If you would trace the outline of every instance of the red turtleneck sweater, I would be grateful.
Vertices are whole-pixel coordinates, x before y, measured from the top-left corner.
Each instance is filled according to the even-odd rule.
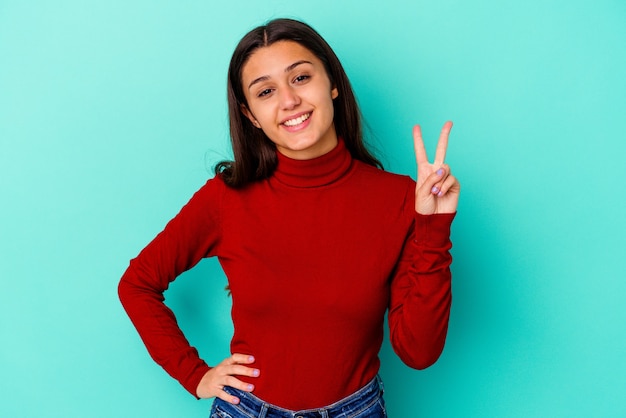
[[[228,188],[218,176],[208,181],[140,254],[132,260],[119,285],[120,299],[153,358],[192,394],[209,367],[182,335],[172,312],[163,304],[163,294],[171,281],[205,257],[217,256],[228,278],[233,297],[232,316],[234,331],[230,352],[254,355],[261,374],[258,378],[240,378],[255,384],[255,396],[292,411],[329,405],[366,385],[379,371],[378,353],[382,343],[384,315],[389,308],[390,337],[395,351],[409,367],[424,368],[436,361],[443,348],[447,329],[451,299],[449,231],[454,214],[422,216],[414,212],[414,181],[407,177],[388,173],[352,159],[342,141],[329,153],[313,160],[297,161],[279,154],[278,168],[271,177],[238,190]]]

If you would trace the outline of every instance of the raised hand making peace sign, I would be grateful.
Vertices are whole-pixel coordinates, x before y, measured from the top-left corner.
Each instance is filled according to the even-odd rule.
[[[460,190],[460,185],[457,179],[451,175],[450,168],[444,162],[449,136],[452,126],[452,122],[446,122],[443,127],[438,142],[434,163],[429,163],[419,125],[415,125],[413,129],[414,144],[417,166],[417,179],[415,208],[418,213],[426,215],[456,212]]]

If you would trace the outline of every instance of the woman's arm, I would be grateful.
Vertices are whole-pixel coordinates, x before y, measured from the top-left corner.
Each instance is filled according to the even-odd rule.
[[[218,244],[220,235],[219,226],[219,199],[221,195],[221,181],[208,181],[153,240],[131,261],[118,286],[118,291],[121,302],[153,359],[175,378],[191,393],[196,395],[197,386],[210,367],[199,357],[197,350],[190,345],[180,329],[173,312],[165,305],[163,293],[178,275],[194,266],[204,257],[208,256]]]
[[[451,278],[450,271],[451,257],[449,251],[451,245],[449,237],[450,226],[455,214],[422,215],[416,214],[415,226],[410,232],[391,284],[391,295],[388,319],[392,346],[404,363],[413,368],[423,369],[433,364],[439,357],[443,349],[446,337],[451,303]]]
[[[415,224],[407,239],[391,285],[391,295],[389,317],[392,344],[396,352],[407,365],[420,369],[428,367],[436,361],[442,352],[447,332],[451,302],[451,282],[450,265],[452,260],[449,251],[451,247],[450,236],[450,227],[456,212],[460,189],[459,181],[451,174],[450,169],[444,162],[452,122],[447,122],[442,129],[438,144],[434,163],[429,163],[426,153],[419,125],[414,126],[413,134],[418,172],[415,193]]]

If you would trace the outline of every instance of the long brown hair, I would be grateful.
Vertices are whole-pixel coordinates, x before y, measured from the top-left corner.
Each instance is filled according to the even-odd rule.
[[[242,68],[256,49],[269,46],[278,41],[292,41],[298,43],[312,52],[323,64],[332,85],[337,88],[339,95],[334,101],[334,124],[337,135],[342,138],[353,158],[382,169],[382,164],[364,146],[360,111],[348,78],[337,56],[325,40],[310,26],[300,21],[289,19],[275,19],[262,26],[257,27],[245,35],[238,44],[232,56],[228,72],[228,99],[230,130],[234,161],[222,161],[216,165],[215,170],[230,187],[242,187],[254,181],[269,177],[274,171],[277,164],[276,149],[271,140],[242,113],[242,106],[248,106],[242,87]]]

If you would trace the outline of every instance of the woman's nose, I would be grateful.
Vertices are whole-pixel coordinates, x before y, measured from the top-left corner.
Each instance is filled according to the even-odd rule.
[[[292,109],[299,105],[301,101],[295,89],[291,86],[286,86],[281,90],[280,97],[280,104],[283,109]]]

